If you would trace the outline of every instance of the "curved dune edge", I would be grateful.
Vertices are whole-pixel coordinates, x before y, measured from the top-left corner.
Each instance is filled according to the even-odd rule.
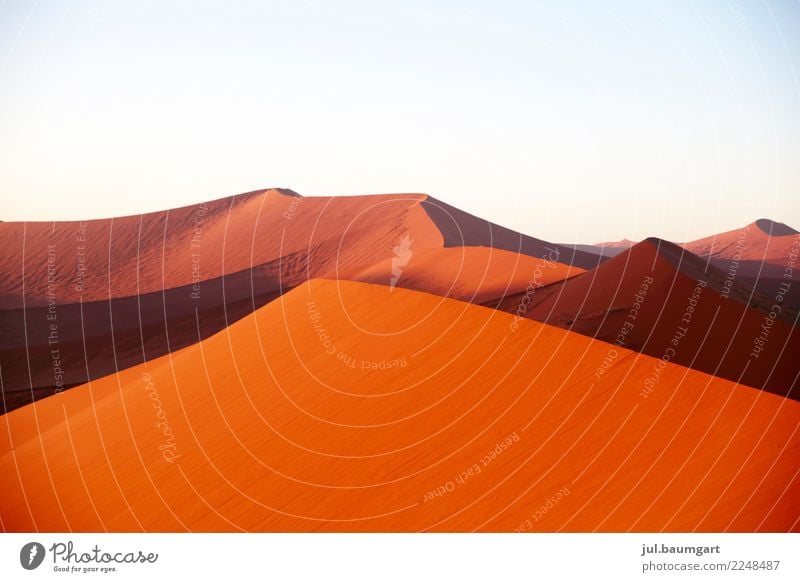
[[[314,281],[291,291],[215,335],[175,353],[13,411],[0,419],[1,521],[5,531],[473,531],[796,531],[800,514],[800,487],[798,481],[800,403],[674,365],[663,366],[656,386],[644,398],[642,389],[658,361],[570,332],[481,307],[398,288],[340,281]]]

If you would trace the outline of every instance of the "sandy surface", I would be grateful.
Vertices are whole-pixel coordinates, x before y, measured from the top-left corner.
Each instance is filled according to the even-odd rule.
[[[324,531],[663,531],[783,531],[799,529],[800,489],[797,479],[799,403],[673,364],[663,366],[658,384],[645,394],[643,389],[658,360],[595,341],[582,335],[479,306],[400,288],[322,279],[298,287],[213,336],[176,352],[0,416],[0,523],[6,531]]]

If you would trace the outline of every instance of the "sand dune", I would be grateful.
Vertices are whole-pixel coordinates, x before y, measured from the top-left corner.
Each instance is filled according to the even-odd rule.
[[[739,229],[726,232],[703,238],[683,245],[688,250],[699,256],[723,260],[730,260],[738,256],[740,262],[744,262],[743,267],[751,268],[754,262],[765,262],[764,269],[783,266],[791,252],[794,244],[797,251],[797,238],[800,233],[787,225],[766,219],[760,219]],[[770,271],[770,273],[782,276],[782,272]]]
[[[535,277],[552,282],[584,271],[568,262],[586,262],[581,254],[498,227],[421,194],[304,198],[287,189],[267,189],[168,211],[119,218],[79,222],[0,224],[0,243],[8,250],[0,259],[0,331],[5,339],[0,347],[5,410],[162,355],[212,334],[287,290],[313,278],[351,279],[404,287],[477,302],[501,295],[519,293]],[[461,237],[462,247],[453,243],[453,231]],[[522,248],[522,253],[510,252],[506,247]]]
[[[623,239],[615,242],[605,242],[597,243],[592,245],[582,244],[569,245],[578,250],[605,257],[613,257],[621,253],[635,245],[636,243],[627,239]]]
[[[80,222],[37,223],[6,223],[0,226],[0,241],[8,250],[1,265],[0,298],[3,308],[21,308],[23,295],[27,307],[48,305],[48,275],[55,284],[54,294],[57,304],[84,302],[127,297],[195,284],[227,275],[283,258],[283,275],[287,282],[305,280],[307,274],[317,275],[343,267],[364,264],[389,256],[399,237],[410,232],[420,247],[441,245],[442,237],[418,205],[425,195],[399,195],[323,198],[303,198],[288,190],[272,189],[247,193],[193,206],[136,216]],[[359,244],[343,244],[358,239]]]
[[[549,259],[546,253],[543,259],[497,249],[481,247],[459,247],[455,248],[430,249],[414,255],[395,282],[396,287],[420,290],[437,295],[480,304],[495,297],[522,292],[534,281],[543,284],[550,284],[583,273],[583,269],[566,265]],[[339,273],[344,279],[381,284],[391,281],[392,260],[387,260],[355,273]]]
[[[703,258],[726,273],[730,272],[735,280],[746,284],[767,295],[774,295],[783,281],[797,281],[797,260],[800,253],[800,234],[790,226],[767,219],[760,219],[738,229],[709,236],[680,245],[694,254]],[[584,252],[607,257],[614,257],[637,244],[627,239],[618,241],[590,244],[565,245]],[[795,307],[800,307],[800,285],[794,284],[784,298]],[[787,267],[792,267],[794,262],[794,268],[787,273]]]
[[[398,288],[324,279],[301,285],[211,337],[179,351],[0,416],[1,525],[6,531],[420,531],[796,531],[800,514],[800,485],[797,480],[799,403],[672,364],[662,366],[658,385],[645,389],[659,360],[619,348],[612,359],[609,345],[584,336],[475,305]],[[655,275],[665,273],[659,258]]]
[[[650,238],[593,270],[565,281],[537,290],[528,297],[525,311],[520,309],[524,295],[507,297],[499,303],[501,309],[582,333],[613,344],[618,343],[635,350],[778,394],[798,398],[800,335],[794,326],[798,313],[778,299],[754,293],[751,288],[730,280],[726,274],[674,244]]]
[[[413,252],[445,247],[489,247],[516,252],[538,259],[555,254],[557,262],[582,268],[597,265],[597,258],[579,253],[499,227],[422,194],[399,194],[304,198],[287,189],[270,189],[246,193],[192,206],[136,216],[80,222],[0,223],[0,242],[5,250],[0,262],[0,309],[16,309],[26,307],[94,301],[133,296],[198,283],[284,259],[284,278],[290,283],[357,268],[365,268],[393,257],[393,249],[404,236],[410,238]]]
[[[760,219],[739,229],[700,239],[683,245],[686,249],[708,261],[738,281],[748,284],[767,296],[773,296],[779,292],[782,283],[789,281],[792,285],[785,294],[784,301],[800,309],[800,277],[798,273],[800,250],[800,233],[787,225],[766,219]]]

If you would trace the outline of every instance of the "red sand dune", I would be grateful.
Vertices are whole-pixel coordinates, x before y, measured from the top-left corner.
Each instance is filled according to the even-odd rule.
[[[421,194],[304,198],[285,188],[251,192],[185,208],[128,217],[80,222],[0,223],[0,243],[6,251],[0,259],[0,364],[6,410],[159,356],[211,335],[294,286],[316,277],[346,278],[389,284],[397,274],[395,285],[475,301],[524,290],[537,270],[548,283],[583,271],[568,263],[596,264],[598,259],[503,229]],[[395,250],[406,239],[405,260]],[[465,246],[455,246],[454,232]]]
[[[800,334],[794,326],[798,313],[780,301],[753,293],[752,289],[738,283],[729,284],[725,274],[699,258],[670,243],[656,239],[648,239],[591,271],[533,292],[526,300],[525,309],[520,307],[525,294],[505,298],[500,303],[500,309],[569,329],[612,343],[620,342],[624,346],[660,358],[778,394],[798,398]],[[706,282],[706,287],[698,287],[698,281]]]
[[[730,275],[737,281],[746,283],[768,296],[774,296],[778,291],[780,284],[785,281],[793,282],[784,300],[796,307],[800,308],[800,263],[797,259],[800,255],[800,233],[787,225],[766,219],[760,219],[739,229],[700,239],[683,245],[686,249],[708,261]]]
[[[418,531],[797,531],[800,515],[799,450],[800,403],[671,364],[664,365],[657,386],[646,392],[645,384],[659,360],[620,348],[609,364],[610,345],[577,334],[482,307],[412,291],[344,281],[315,281],[298,287],[217,334],[185,349],[5,414],[0,432],[0,523],[5,531]]]

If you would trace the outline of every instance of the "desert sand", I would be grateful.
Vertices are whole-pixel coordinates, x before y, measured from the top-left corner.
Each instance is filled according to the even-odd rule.
[[[10,531],[797,531],[800,512],[800,484],[796,481],[800,403],[671,363],[663,366],[658,384],[645,394],[645,384],[659,360],[601,342],[573,332],[468,303],[411,290],[348,281],[316,280],[300,285],[219,332],[181,350],[28,405],[0,417],[0,472],[4,494],[0,500],[0,525]]]

